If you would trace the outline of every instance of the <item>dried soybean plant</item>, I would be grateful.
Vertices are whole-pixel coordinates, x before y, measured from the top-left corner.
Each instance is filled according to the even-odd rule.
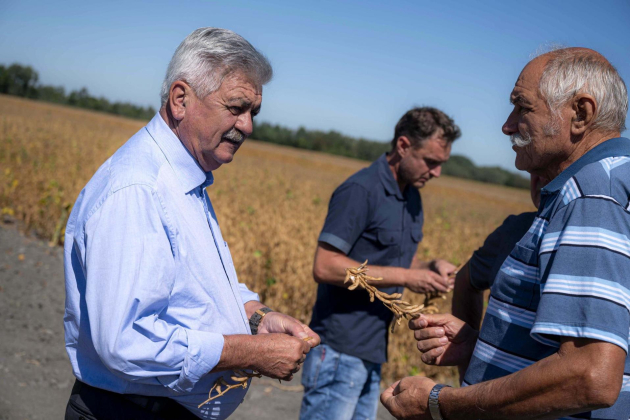
[[[222,375],[215,382],[208,395],[208,399],[197,406],[199,408],[213,400],[222,396],[231,390],[239,387],[245,389],[247,388],[249,379],[254,378],[261,378],[263,375],[256,371],[234,370],[233,375],[229,378],[235,383],[229,384]],[[313,337],[304,337],[303,341],[310,341]],[[213,391],[216,391],[216,395],[212,396]]]
[[[401,299],[403,294],[399,293],[389,294],[380,291],[375,287],[369,284],[368,281],[380,281],[384,279],[370,276],[366,274],[368,270],[366,261],[357,268],[346,268],[346,276],[344,283],[352,283],[347,289],[354,290],[360,287],[366,290],[369,294],[371,303],[376,298],[382,302],[388,309],[394,313],[395,321],[391,326],[391,331],[394,332],[395,326],[400,324],[403,317],[409,320],[417,318],[422,314],[432,314],[437,313],[439,309],[436,304],[437,301],[446,299],[446,296],[438,292],[430,292],[425,294],[425,299],[423,304],[414,305]],[[463,266],[462,263],[451,275],[452,278]]]

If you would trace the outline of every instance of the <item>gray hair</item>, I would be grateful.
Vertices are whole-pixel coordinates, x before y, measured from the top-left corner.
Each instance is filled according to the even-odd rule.
[[[551,59],[546,65],[540,80],[539,89],[551,110],[557,117],[560,107],[579,93],[587,93],[594,97],[598,106],[598,111],[592,127],[607,131],[624,131],[626,115],[628,108],[628,96],[625,84],[615,68],[602,56],[591,50],[572,48],[564,48],[551,50]]]
[[[249,42],[239,35],[229,30],[209,27],[197,29],[184,39],[175,52],[169,64],[161,90],[161,101],[162,107],[168,101],[170,88],[173,83],[178,80],[184,81],[189,84],[198,97],[203,98],[218,89],[227,75],[236,72],[242,72],[255,86],[262,86],[271,80],[273,73],[271,66],[266,57],[254,48]]]

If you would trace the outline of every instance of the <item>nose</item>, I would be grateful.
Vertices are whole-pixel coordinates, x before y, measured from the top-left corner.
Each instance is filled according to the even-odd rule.
[[[432,177],[439,178],[441,174],[441,171],[442,165],[439,165],[429,171],[429,173],[431,176]]]
[[[253,120],[249,112],[245,112],[239,116],[235,125],[235,128],[242,132],[247,138],[252,134],[253,130]]]
[[[505,122],[502,127],[502,132],[506,135],[512,135],[518,132],[518,120],[516,110],[515,108],[510,114]]]

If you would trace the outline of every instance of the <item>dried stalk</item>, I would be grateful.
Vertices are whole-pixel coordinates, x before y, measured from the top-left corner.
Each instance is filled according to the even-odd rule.
[[[380,291],[375,287],[369,284],[368,281],[380,281],[384,279],[370,276],[366,274],[368,270],[366,261],[357,268],[346,268],[346,276],[344,283],[352,283],[347,289],[354,290],[360,287],[366,290],[369,294],[371,303],[376,298],[382,302],[388,309],[394,313],[395,323],[393,322],[391,326],[391,332],[394,332],[395,326],[400,324],[401,320],[404,318],[409,320],[417,318],[422,314],[433,314],[440,311],[436,304],[437,301],[446,299],[446,296],[438,292],[430,292],[425,294],[425,299],[423,304],[415,305],[401,299],[402,295],[401,293],[388,294]],[[454,276],[461,268],[463,264],[450,276]]]
[[[222,396],[232,389],[239,388],[247,389],[249,379],[255,377],[260,379],[263,375],[256,371],[233,370],[234,375],[229,378],[235,383],[229,384],[224,377],[219,377],[215,382],[208,395],[208,399],[201,403],[198,407],[199,408],[213,400]],[[313,337],[305,337],[303,341],[310,341]],[[212,396],[213,391],[217,391],[216,395]],[[281,380],[279,380],[280,384]]]

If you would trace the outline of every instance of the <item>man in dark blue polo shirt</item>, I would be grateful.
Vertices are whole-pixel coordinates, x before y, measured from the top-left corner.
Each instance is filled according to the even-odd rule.
[[[440,175],[442,164],[449,158],[452,142],[460,136],[460,130],[446,114],[434,108],[413,108],[403,116],[396,126],[391,152],[383,155],[373,164],[350,177],[332,195],[325,224],[320,235],[314,263],[314,277],[319,286],[310,327],[320,335],[322,343],[305,361],[302,380],[305,390],[300,419],[375,419],[378,398],[381,366],[387,359],[388,326],[394,316],[379,302],[371,303],[366,291],[349,291],[343,284],[345,268],[356,266],[369,259],[370,275],[385,279],[374,284],[386,293],[401,293],[405,287],[416,293],[435,291],[447,292],[453,285],[448,276],[456,267],[442,259],[422,263],[414,257],[422,237],[423,213],[419,190],[431,179]]]

